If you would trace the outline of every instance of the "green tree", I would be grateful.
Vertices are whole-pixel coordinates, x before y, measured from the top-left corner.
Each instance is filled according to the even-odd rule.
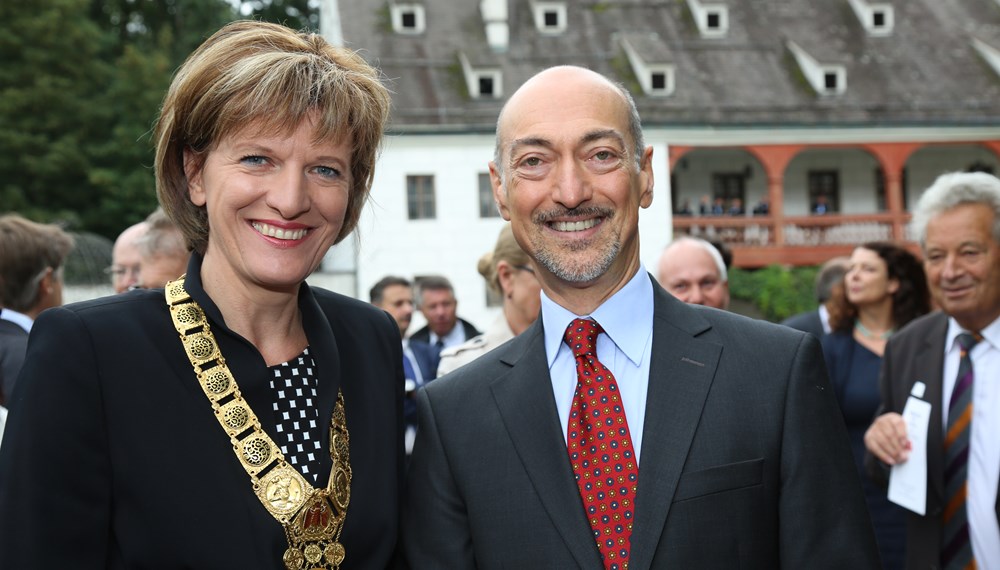
[[[86,0],[36,0],[29,10],[15,2],[0,2],[0,62],[0,142],[0,210],[17,210],[37,220],[65,219],[73,225],[79,224],[79,213],[91,207],[96,196],[89,177],[91,163],[89,151],[94,142],[106,138],[113,110],[95,103],[112,76],[112,68],[102,52],[104,45],[101,31],[86,18]]]

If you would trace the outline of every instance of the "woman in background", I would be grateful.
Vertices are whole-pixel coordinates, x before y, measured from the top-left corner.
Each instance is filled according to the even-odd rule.
[[[97,568],[385,569],[394,561],[402,478],[402,358],[398,327],[387,314],[365,303],[306,285],[330,247],[353,231],[370,190],[375,162],[389,111],[389,96],[376,71],[352,51],[331,46],[319,35],[248,20],[227,25],[203,43],[178,70],[167,93],[155,131],[157,194],[164,211],[180,227],[191,255],[185,275],[158,289],[144,289],[46,311],[34,324],[0,458],[0,569]]]
[[[863,437],[880,403],[878,380],[882,356],[888,338],[897,330],[929,311],[929,292],[921,262],[905,248],[885,242],[871,242],[858,247],[852,253],[842,287],[835,290],[830,316],[832,332],[821,340],[831,382],[844,416],[856,465],[861,477],[884,568],[889,569],[902,568],[905,542],[904,514],[902,508],[887,501],[885,490],[874,485],[865,475],[862,465],[865,448]]]
[[[529,327],[540,314],[540,287],[528,256],[520,247],[514,238],[510,225],[506,224],[501,231],[493,251],[484,255],[478,263],[478,270],[492,290],[503,296],[502,312],[486,332],[467,341],[463,344],[443,351],[438,369],[438,378],[475,359],[519,334]]]

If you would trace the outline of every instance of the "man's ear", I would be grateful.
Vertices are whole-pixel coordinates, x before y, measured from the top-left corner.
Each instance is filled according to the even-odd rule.
[[[510,221],[509,209],[507,203],[507,194],[506,190],[503,186],[502,178],[495,163],[491,160],[489,163],[489,170],[494,199],[499,212],[505,221]]]
[[[183,163],[185,175],[188,185],[188,190],[189,198],[194,205],[199,206],[204,206],[207,200],[202,182],[202,168],[204,164],[204,156],[194,152],[186,147],[183,152]]]
[[[651,205],[653,198],[653,186],[654,180],[652,164],[653,146],[647,146],[644,151],[640,164],[639,180],[640,196],[639,204],[641,208],[647,208]]]

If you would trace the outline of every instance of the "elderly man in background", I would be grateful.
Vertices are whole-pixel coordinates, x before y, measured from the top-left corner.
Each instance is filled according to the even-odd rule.
[[[145,219],[146,231],[136,242],[140,256],[140,265],[138,279],[134,286],[147,289],[164,287],[166,283],[179,277],[186,272],[189,254],[183,235],[175,223],[167,217],[162,208],[158,208]]]
[[[451,282],[443,276],[428,276],[419,281],[420,309],[428,324],[411,335],[411,339],[427,343],[436,349],[438,355],[443,348],[461,345],[465,341],[481,334],[472,324],[457,316],[457,302]]]
[[[730,298],[728,283],[728,273],[723,258],[718,249],[709,242],[695,237],[684,236],[674,239],[662,252],[659,262],[658,281],[660,285],[675,297],[686,303],[707,306],[724,310],[728,309]]]
[[[9,405],[20,369],[24,361],[29,332],[36,317],[45,309],[62,305],[63,283],[63,266],[74,244],[73,238],[56,225],[35,223],[16,214],[0,215],[0,306],[4,307],[0,313],[0,376],[3,380],[2,389],[3,400]]]
[[[122,293],[138,283],[141,259],[138,243],[149,227],[147,221],[141,221],[125,229],[115,240],[112,250],[112,264],[106,271],[110,274],[115,293]]]
[[[1000,245],[1000,180],[987,173],[953,173],[941,175],[921,197],[914,212],[912,224],[923,251],[924,265],[931,294],[941,310],[917,319],[891,337],[884,352],[880,384],[882,404],[875,420],[865,435],[867,467],[876,480],[885,480],[890,466],[905,465],[916,451],[910,437],[926,443],[925,453],[926,488],[919,490],[924,499],[924,514],[908,512],[906,544],[906,568],[967,568],[1000,569],[1000,383]],[[925,433],[911,434],[902,414],[905,408],[926,409]]]

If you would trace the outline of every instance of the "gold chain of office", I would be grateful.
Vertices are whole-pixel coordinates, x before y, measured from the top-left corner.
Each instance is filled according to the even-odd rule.
[[[204,312],[185,290],[183,276],[165,285],[165,295],[172,319],[199,382],[210,402],[220,425],[229,437],[237,458],[250,477],[254,492],[267,511],[283,526],[289,546],[284,553],[283,561],[287,570],[318,569],[338,569],[345,556],[345,549],[339,540],[349,503],[352,473],[349,460],[349,436],[346,423],[343,395],[339,390],[330,425],[330,451],[333,465],[327,487],[322,489],[313,488],[298,471],[286,462],[281,450],[262,429],[258,418],[244,399],[212,333]]]

